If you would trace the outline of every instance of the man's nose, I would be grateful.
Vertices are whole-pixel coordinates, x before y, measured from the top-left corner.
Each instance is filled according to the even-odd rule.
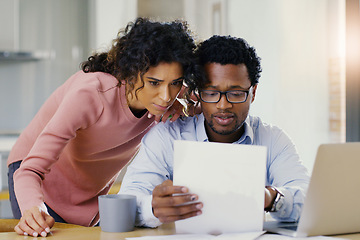
[[[218,103],[217,104],[217,108],[220,109],[227,109],[232,107],[232,103],[228,102],[228,101],[225,94],[222,94]]]

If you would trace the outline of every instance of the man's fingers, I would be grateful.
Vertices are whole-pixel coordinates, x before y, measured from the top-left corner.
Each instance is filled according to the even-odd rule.
[[[185,194],[183,195],[179,195],[168,197],[157,197],[153,198],[152,202],[152,206],[153,208],[164,207],[172,207],[190,203],[191,202],[198,200],[198,196],[194,194]]]
[[[153,196],[160,197],[169,196],[173,194],[177,194],[186,193],[188,192],[188,189],[186,187],[178,186],[160,186],[156,188],[155,188],[153,192]]]
[[[196,216],[202,213],[201,210],[203,206],[203,204],[201,203],[192,203],[194,204],[190,204],[176,207],[162,208],[154,208],[154,216],[155,216],[162,222],[170,222],[195,216]]]
[[[155,187],[153,191],[153,197],[160,197],[169,196],[173,194],[181,194],[189,192],[187,191],[189,190],[185,187],[181,186],[174,186],[172,185],[172,181],[168,180],[166,181],[165,181],[161,184]]]
[[[173,184],[174,183],[170,180],[166,180],[161,184],[160,185],[172,186]]]
[[[203,206],[202,202],[196,202],[198,199],[198,195],[189,193],[189,189],[183,186],[173,186],[173,182],[170,180],[168,180],[155,187],[153,193],[152,204],[153,212],[154,216],[158,218],[162,222],[171,222],[199,215]]]
[[[165,216],[179,216],[188,214],[192,212],[196,212],[202,209],[203,205],[202,203],[191,203],[193,204],[189,204],[175,207],[171,207],[167,208],[168,207],[154,209],[154,215],[156,212],[156,215],[160,217]]]
[[[200,215],[203,213],[200,211],[196,211],[198,212],[192,212],[184,215],[178,216],[166,216],[160,217],[158,218],[160,222],[164,223],[168,223],[176,221],[185,219],[196,216]]]

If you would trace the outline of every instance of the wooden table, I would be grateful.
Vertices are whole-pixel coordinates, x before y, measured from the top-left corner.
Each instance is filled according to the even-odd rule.
[[[68,240],[124,240],[128,237],[154,236],[161,235],[171,235],[175,233],[174,224],[165,224],[156,229],[142,228],[137,228],[133,231],[124,233],[110,233],[101,231],[100,227],[84,227],[76,225],[59,223],[55,223],[54,227],[51,229],[51,233],[47,238],[41,237],[35,238],[28,236],[23,236],[16,234],[13,230],[14,226],[16,225],[18,220],[10,219],[0,219],[0,231],[7,230],[13,232],[0,232],[0,240],[32,240],[36,239],[43,240],[50,239],[57,240],[55,239]],[[346,239],[355,240],[360,240],[360,233],[358,234],[339,235],[335,237]],[[290,239],[297,239],[295,238],[289,238]],[[261,237],[258,239],[261,240]]]
[[[155,229],[145,228],[137,228],[133,231],[124,233],[110,233],[101,231],[101,227],[86,227],[70,224],[59,223],[55,223],[54,227],[51,229],[51,233],[46,238],[42,237],[34,238],[29,236],[25,236],[19,235],[13,231],[15,226],[19,221],[15,219],[0,219],[0,240],[10,240],[39,239],[43,240],[47,239],[76,240],[117,240],[117,239],[121,240],[127,237],[153,236],[160,235],[170,235],[175,233],[174,224],[165,224],[160,227]]]

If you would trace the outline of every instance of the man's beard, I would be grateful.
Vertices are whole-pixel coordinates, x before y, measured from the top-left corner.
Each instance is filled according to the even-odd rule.
[[[229,135],[237,131],[242,127],[243,123],[239,124],[237,119],[236,122],[235,127],[229,130],[221,130],[221,131],[216,129],[214,125],[212,118],[210,122],[207,122],[209,127],[210,127],[212,131],[218,134],[223,135]]]

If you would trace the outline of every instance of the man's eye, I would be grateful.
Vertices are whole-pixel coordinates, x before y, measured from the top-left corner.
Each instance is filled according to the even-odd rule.
[[[212,97],[217,95],[219,93],[217,92],[206,91],[202,92],[203,96],[205,96]]]
[[[242,92],[229,92],[229,94],[235,97],[240,97],[244,95],[246,93]]]
[[[218,95],[218,92],[206,92],[206,95],[210,96],[214,96]]]

